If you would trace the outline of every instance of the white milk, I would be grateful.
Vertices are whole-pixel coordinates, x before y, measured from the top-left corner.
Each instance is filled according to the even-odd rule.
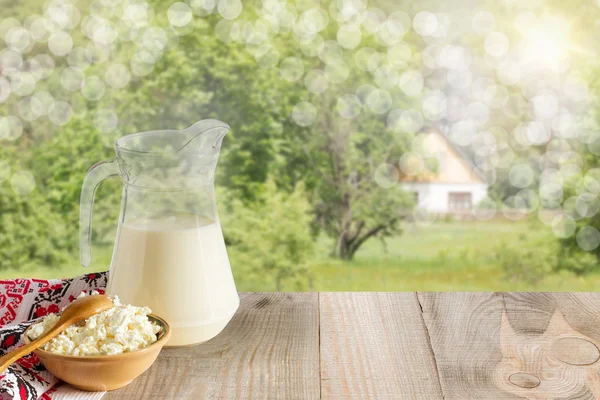
[[[150,307],[153,313],[166,319],[172,330],[168,346],[175,346],[201,343],[217,335],[227,324],[239,306],[239,302],[219,222],[200,217],[179,217],[167,220],[142,220],[122,224],[110,271],[107,292],[112,295],[118,295],[123,303]]]

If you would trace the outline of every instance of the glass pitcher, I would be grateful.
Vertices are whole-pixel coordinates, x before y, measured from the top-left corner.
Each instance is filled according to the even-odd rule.
[[[83,266],[89,266],[91,259],[91,220],[95,189],[105,179],[112,176],[120,176],[124,183],[116,242],[110,268],[107,293],[118,296],[125,303],[141,306],[147,305],[158,315],[166,319],[173,331],[168,346],[199,344],[217,335],[228,323],[239,306],[239,300],[230,266],[215,202],[214,181],[215,170],[223,138],[230,128],[227,124],[216,120],[203,120],[186,129],[144,132],[121,137],[115,144],[116,158],[95,164],[88,172],[83,183],[80,205],[80,257]]]

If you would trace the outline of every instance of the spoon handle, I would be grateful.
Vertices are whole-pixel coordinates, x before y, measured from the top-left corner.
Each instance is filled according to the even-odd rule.
[[[4,372],[7,367],[20,358],[30,353],[36,349],[42,346],[51,340],[62,332],[66,327],[64,324],[57,324],[49,331],[44,335],[33,341],[11,352],[6,354],[0,358],[0,374]]]

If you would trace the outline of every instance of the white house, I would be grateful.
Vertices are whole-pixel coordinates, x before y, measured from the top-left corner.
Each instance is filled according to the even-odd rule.
[[[406,191],[414,192],[419,208],[427,211],[441,213],[458,213],[467,211],[471,209],[487,196],[488,188],[485,177],[446,136],[435,130],[422,133],[424,151],[436,158],[438,166],[436,172],[429,171],[412,176],[406,175],[401,179],[400,188]]]

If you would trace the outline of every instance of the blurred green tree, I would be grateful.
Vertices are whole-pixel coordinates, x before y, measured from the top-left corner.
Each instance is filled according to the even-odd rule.
[[[245,45],[232,40],[224,41],[213,34],[218,18],[209,17],[193,21],[194,30],[180,38],[177,47],[168,50],[149,76],[134,82],[131,89],[116,98],[119,115],[126,115],[124,130],[135,131],[160,128],[181,128],[201,118],[216,118],[228,122],[234,129],[226,141],[218,171],[218,183],[238,192],[244,201],[252,202],[261,195],[267,177],[271,176],[281,190],[292,191],[299,182],[304,182],[311,195],[315,225],[337,240],[332,254],[350,260],[366,239],[399,233],[400,211],[411,202],[399,190],[387,190],[377,185],[373,178],[376,168],[386,162],[397,163],[413,136],[390,130],[386,125],[386,117],[366,110],[360,117],[352,119],[341,117],[339,110],[340,97],[372,79],[370,74],[355,66],[350,54],[339,64],[340,70],[332,69],[331,87],[324,93],[312,93],[297,83],[286,81],[277,68],[260,68],[255,58]],[[322,71],[327,68],[327,56],[308,56],[300,51],[291,31],[273,38],[273,44],[281,59],[289,56],[301,61],[303,70]],[[292,117],[297,104],[310,101],[318,110],[313,121],[300,123]],[[394,88],[390,106],[408,106],[410,102],[399,88]],[[333,25],[322,35],[334,39],[338,28]],[[377,46],[376,40],[371,38],[364,42]]]
[[[86,118],[75,118],[46,141],[32,142],[27,148],[21,148],[15,145],[3,147],[0,158],[7,161],[12,171],[25,170],[32,174],[34,182],[29,182],[27,178],[8,179],[0,184],[0,257],[0,268],[26,268],[30,266],[57,266],[64,262],[78,246],[79,199],[82,181],[88,168],[96,162],[114,156],[114,151],[104,144],[101,133]],[[120,197],[120,181],[116,179],[107,182],[97,194],[94,223],[94,237],[103,241],[108,233],[113,233],[116,226]]]
[[[385,163],[389,163],[390,170],[385,171],[392,183],[400,177],[400,171],[393,166],[406,150],[410,136],[398,134],[387,128],[384,122],[371,116],[359,117],[353,121],[332,118],[326,113],[318,118],[311,132],[309,159],[315,167],[316,183],[314,187],[315,212],[318,223],[328,235],[336,239],[335,246],[331,253],[342,259],[352,259],[360,247],[369,239],[375,237],[383,237],[400,234],[400,221],[413,201],[412,197],[400,190],[380,186],[374,179],[377,169]],[[323,96],[323,101],[319,105],[319,109],[335,109],[335,97]]]
[[[304,187],[301,183],[289,193],[279,190],[273,181],[269,180],[265,183],[260,195],[250,203],[244,203],[238,198],[221,190],[219,200],[222,205],[222,223],[232,257],[234,270],[242,271],[245,281],[272,281],[275,290],[280,291],[284,281],[292,280],[298,290],[309,286],[310,276],[309,261],[312,257],[313,249],[313,242],[310,230],[311,210]]]

